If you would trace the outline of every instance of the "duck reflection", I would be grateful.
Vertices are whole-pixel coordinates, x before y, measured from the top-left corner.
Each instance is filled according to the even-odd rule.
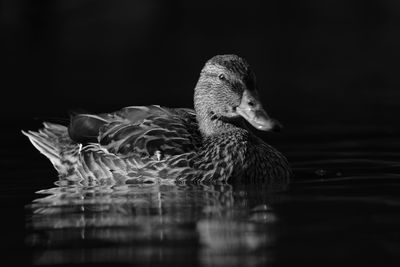
[[[27,228],[30,234],[27,238],[27,244],[37,252],[34,258],[35,264],[57,264],[109,262],[150,264],[161,263],[208,265],[235,266],[264,264],[273,258],[272,249],[276,235],[275,226],[278,218],[271,207],[277,196],[268,194],[263,188],[253,186],[211,185],[140,184],[114,187],[86,187],[71,185],[65,185],[39,191],[38,194],[43,195],[28,206],[29,216],[27,220]]]

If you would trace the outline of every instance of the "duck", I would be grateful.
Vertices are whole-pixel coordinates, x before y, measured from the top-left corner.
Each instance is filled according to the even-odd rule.
[[[47,122],[43,123],[44,127],[37,131],[22,131],[37,150],[48,158],[59,174],[59,179],[88,185],[107,184],[151,183],[162,181],[201,183],[259,182],[269,185],[285,186],[289,184],[291,169],[285,156],[280,152],[257,136],[252,130],[267,131],[280,130],[281,124],[276,120],[271,118],[264,109],[259,97],[255,74],[245,59],[236,55],[228,54],[215,56],[205,62],[194,90],[194,109],[186,108],[169,108],[155,105],[147,106],[129,106],[114,112],[101,114],[79,113],[71,115],[68,125]]]

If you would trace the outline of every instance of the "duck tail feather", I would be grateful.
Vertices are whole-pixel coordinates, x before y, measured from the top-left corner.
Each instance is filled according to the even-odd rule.
[[[79,149],[79,145],[73,142],[68,136],[68,130],[65,126],[53,123],[45,122],[43,128],[36,132],[34,131],[20,131],[26,136],[27,136],[32,144],[39,152],[47,157],[55,168],[60,174],[68,173],[70,168],[71,168],[72,162],[66,162],[66,158],[70,161],[70,157],[65,156],[75,154]]]

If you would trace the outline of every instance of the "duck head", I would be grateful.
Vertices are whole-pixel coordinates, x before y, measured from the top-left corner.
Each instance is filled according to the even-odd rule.
[[[246,128],[245,120],[256,129],[264,131],[277,130],[280,126],[279,122],[270,118],[263,108],[258,95],[255,76],[247,62],[241,57],[234,55],[217,55],[206,62],[200,74],[200,77],[195,89],[194,99],[194,103],[200,130],[205,136],[231,130],[238,127]]]

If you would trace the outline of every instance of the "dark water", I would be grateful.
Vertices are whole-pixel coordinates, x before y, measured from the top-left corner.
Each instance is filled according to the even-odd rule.
[[[329,266],[357,265],[400,266],[400,140],[398,132],[356,128],[344,131],[332,129],[324,133],[308,129],[296,134],[265,137],[287,155],[294,169],[293,183],[287,192],[271,193],[264,187],[248,185],[194,185],[178,186],[173,184],[135,185],[111,188],[107,187],[94,188],[60,187],[55,185],[56,176],[49,163],[40,155],[17,133],[10,131],[3,140],[1,156],[5,164],[0,192],[0,207],[2,211],[1,246],[3,266],[11,265],[68,266],[72,264],[80,265],[179,266]]]

